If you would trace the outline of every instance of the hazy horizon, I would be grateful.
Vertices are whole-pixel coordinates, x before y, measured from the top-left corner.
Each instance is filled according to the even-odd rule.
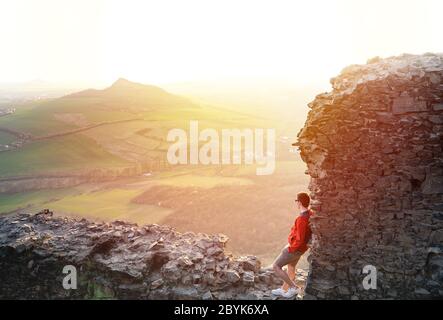
[[[310,83],[323,88],[346,65],[365,62],[374,55],[384,57],[406,53],[443,52],[443,45],[438,36],[441,30],[439,15],[443,8],[443,3],[437,0],[419,1],[372,1],[366,5],[361,1],[338,0],[334,1],[311,1],[304,3],[289,1],[185,1],[89,1],[20,0],[0,3],[0,31],[3,49],[0,55],[0,83],[26,82],[36,79],[58,84],[80,87],[105,87],[120,77],[138,82],[157,85],[191,82],[231,81],[235,79],[266,79],[271,82],[277,80],[298,86]]]

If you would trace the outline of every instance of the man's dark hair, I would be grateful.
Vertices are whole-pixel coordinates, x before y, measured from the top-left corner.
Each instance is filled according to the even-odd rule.
[[[303,207],[308,208],[308,207],[310,203],[310,198],[308,194],[303,192],[301,192],[297,194],[297,200],[301,203]]]

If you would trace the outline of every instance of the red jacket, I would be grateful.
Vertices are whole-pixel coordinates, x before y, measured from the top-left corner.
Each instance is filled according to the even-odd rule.
[[[288,251],[293,254],[295,251],[299,251],[303,253],[308,249],[307,243],[311,237],[312,232],[309,225],[309,218],[313,213],[313,211],[309,209],[309,210],[302,213],[295,219],[294,225],[291,229],[288,239],[289,246]]]

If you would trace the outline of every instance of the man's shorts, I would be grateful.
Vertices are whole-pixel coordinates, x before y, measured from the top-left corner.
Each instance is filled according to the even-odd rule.
[[[274,263],[275,264],[281,268],[286,265],[290,264],[295,266],[298,262],[303,253],[299,251],[296,251],[292,253],[291,254],[288,250],[288,245],[283,248],[283,249],[280,254],[276,259]]]

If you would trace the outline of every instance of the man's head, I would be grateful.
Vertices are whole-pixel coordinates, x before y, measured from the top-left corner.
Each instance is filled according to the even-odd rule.
[[[310,198],[308,194],[303,192],[299,192],[297,195],[296,200],[297,208],[300,209],[304,208],[308,208],[310,203]]]

